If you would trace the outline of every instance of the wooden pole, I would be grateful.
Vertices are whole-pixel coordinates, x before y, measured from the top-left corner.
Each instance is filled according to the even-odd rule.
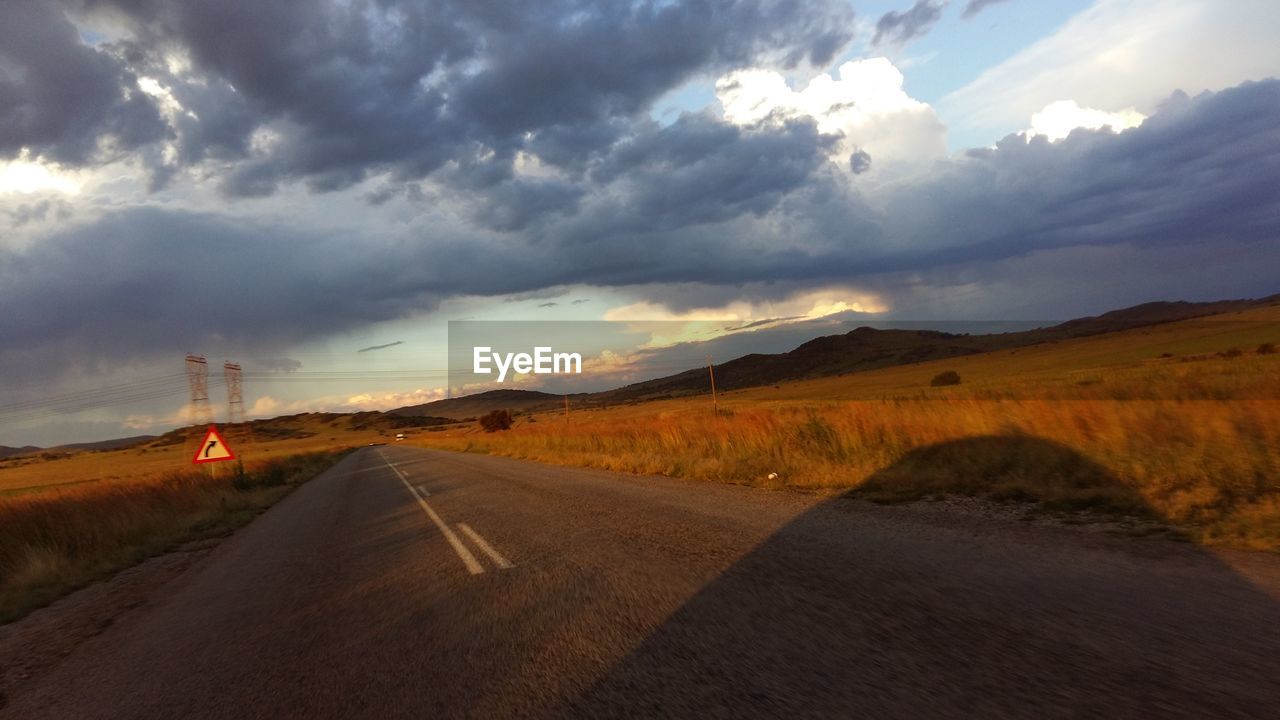
[[[718,404],[715,385],[714,372],[712,358],[709,354],[707,358],[710,380],[711,392],[713,400],[713,413],[718,415]]]

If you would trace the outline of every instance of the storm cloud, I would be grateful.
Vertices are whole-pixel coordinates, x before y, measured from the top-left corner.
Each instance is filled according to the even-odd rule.
[[[572,170],[625,135],[658,97],[693,77],[766,61],[785,67],[826,64],[852,40],[853,11],[840,0],[820,0],[799,9],[787,0],[718,0],[670,3],[566,0],[501,5],[466,0],[297,3],[290,0],[230,0],[226,2],[135,0],[20,0],[0,30],[5,63],[0,65],[0,99],[9,111],[0,124],[0,153],[13,157],[21,150],[63,163],[85,164],[105,137],[124,149],[155,144],[147,158],[157,188],[188,167],[216,174],[227,196],[268,197],[285,182],[304,181],[313,192],[337,191],[375,174],[389,174],[397,183],[420,179],[444,169],[491,190],[496,228],[521,228],[535,214],[569,208],[576,196],[562,184],[513,182],[511,169],[519,153],[531,153],[548,165]],[[111,41],[83,44],[73,22],[110,28]],[[138,89],[139,76],[153,83],[154,97]],[[162,116],[158,105],[177,104]]]
[[[43,0],[14,0],[5,4],[4,19],[0,24],[0,157],[15,157],[25,150],[51,161],[73,165],[91,163],[161,140],[169,133],[154,102],[139,88],[136,75],[130,70],[124,58],[106,48],[93,48],[83,43],[78,30],[55,5]],[[101,147],[101,140],[110,140],[111,148]]]
[[[415,323],[442,321],[441,307],[484,316],[487,305],[557,303],[557,313],[610,312],[625,304],[668,312],[791,303],[787,315],[845,300],[921,317],[1061,317],[1150,300],[1271,294],[1280,257],[1280,82],[1253,71],[1186,87],[1227,89],[1164,98],[1175,85],[1146,83],[1137,126],[1124,131],[1078,129],[1057,140],[1021,132],[973,150],[949,150],[946,127],[992,108],[1017,116],[979,139],[984,144],[1025,123],[1045,102],[989,102],[1024,93],[1015,73],[984,72],[966,112],[944,113],[909,93],[904,73],[888,58],[855,58],[854,16],[843,0],[797,5],[789,0],[512,3],[386,0],[323,1],[13,0],[0,23],[0,160],[14,160],[0,202],[0,378],[0,400],[95,384],[103,377],[145,377],[192,350],[237,358],[290,358],[270,365],[285,370],[324,355],[328,339],[350,362],[354,350],[397,336],[428,347]],[[933,28],[946,3],[924,0],[880,18],[874,42],[901,45]],[[1130,101],[1071,95],[1084,106],[1116,113]],[[1036,92],[1058,93],[1066,81],[1034,82]],[[1077,42],[1043,65],[1068,74],[1062,58]],[[21,186],[44,171],[45,185]]]
[[[1078,130],[1059,142],[1013,135],[992,147],[955,156],[925,178],[897,186],[880,205],[867,204],[835,164],[821,164],[824,137],[803,123],[753,132],[697,116],[620,144],[580,181],[608,189],[526,238],[488,229],[423,220],[421,224],[352,244],[341,231],[276,225],[214,214],[155,208],[116,210],[18,249],[0,251],[0,306],[24,311],[0,315],[0,372],[32,377],[52,371],[57,353],[119,360],[217,341],[263,352],[347,328],[433,309],[442,299],[462,294],[504,296],[572,285],[633,286],[699,282],[702,302],[718,292],[730,295],[751,284],[765,294],[821,282],[858,282],[893,293],[891,278],[986,262],[997,263],[1074,248],[1124,247],[1135,253],[1186,253],[1190,247],[1230,243],[1238,254],[1273,243],[1280,230],[1280,129],[1280,81],[1268,80],[1194,98],[1175,96],[1141,126],[1122,132]],[[1142,269],[1116,267],[1116,282]],[[671,306],[683,301],[655,290]],[[1269,290],[1242,286],[1237,295]]]

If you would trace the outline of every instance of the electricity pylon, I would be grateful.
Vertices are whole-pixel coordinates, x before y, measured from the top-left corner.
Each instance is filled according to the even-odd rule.
[[[197,426],[211,424],[213,419],[208,396],[208,369],[207,362],[204,357],[191,354],[186,354],[186,372],[190,390],[192,420]]]
[[[252,429],[247,420],[244,408],[242,367],[237,363],[226,361],[223,366],[224,378],[227,389],[228,403],[228,425],[239,427],[242,431],[240,435],[241,439],[247,442],[252,442]]]
[[[228,422],[233,424],[245,422],[243,395],[242,370],[240,364],[227,361],[223,365],[224,378],[227,389],[228,399]]]

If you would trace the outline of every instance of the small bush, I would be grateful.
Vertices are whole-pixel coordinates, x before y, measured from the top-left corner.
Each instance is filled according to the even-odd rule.
[[[503,409],[492,411],[480,417],[479,424],[486,432],[491,433],[510,429],[512,425],[512,416],[508,410]]]
[[[1236,358],[1241,357],[1244,353],[1240,348],[1236,347],[1232,347],[1225,351],[1219,353],[1221,357],[1228,358]]]
[[[1269,342],[1259,345],[1256,352],[1260,355],[1267,355],[1276,354],[1278,351],[1276,345]]]
[[[930,386],[937,387],[959,385],[961,381],[960,375],[954,371],[945,371],[934,376],[930,382]]]

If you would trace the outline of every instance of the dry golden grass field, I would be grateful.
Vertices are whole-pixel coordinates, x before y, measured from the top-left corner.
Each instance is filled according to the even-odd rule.
[[[306,415],[255,422],[252,438],[243,427],[222,428],[225,437],[244,465],[225,461],[198,469],[190,463],[205,428],[179,430],[138,446],[121,450],[39,454],[0,459],[0,623],[11,620],[80,586],[189,540],[227,534],[285,495],[293,487],[330,466],[346,448],[388,441],[397,432],[376,420],[346,415]]]
[[[1267,354],[1266,343],[1280,344],[1280,308],[1272,307],[1023,348],[721,394],[718,414],[713,414],[709,395],[609,408],[522,416],[508,432],[485,433],[473,425],[419,436],[412,441],[422,445],[624,471],[896,500],[953,494],[1036,501],[1048,508],[1087,509],[1144,516],[1174,524],[1199,541],[1274,550],[1280,547],[1280,354]],[[932,388],[930,380],[945,370],[961,376],[960,385]]]
[[[79,485],[143,481],[189,467],[204,428],[200,428],[181,437],[176,437],[182,430],[136,447],[118,450],[77,452],[64,456],[58,453],[44,453],[0,459],[0,498]],[[224,436],[240,458],[248,462],[284,457],[290,455],[387,441],[397,431],[379,428],[351,429],[348,416],[314,414],[289,417],[262,423],[251,439],[244,430],[236,427],[223,428]]]
[[[714,414],[709,395],[623,405],[519,416],[509,432],[485,433],[473,422],[409,431],[411,444],[511,456],[552,463],[898,501],[955,494],[1033,501],[1048,509],[1079,509],[1144,516],[1174,525],[1199,542],[1280,550],[1280,354],[1258,352],[1269,343],[1280,345],[1280,306],[978,355],[724,393]],[[223,428],[228,441],[246,463],[241,475],[227,462],[212,477],[189,464],[203,428],[178,431],[127,449],[28,455],[0,460],[0,623],[16,617],[74,588],[184,541],[229,532],[334,461],[338,450],[392,440],[402,419],[370,413],[358,415],[302,415],[255,422],[252,428]],[[930,381],[944,370],[959,373],[961,384],[935,388]]]

